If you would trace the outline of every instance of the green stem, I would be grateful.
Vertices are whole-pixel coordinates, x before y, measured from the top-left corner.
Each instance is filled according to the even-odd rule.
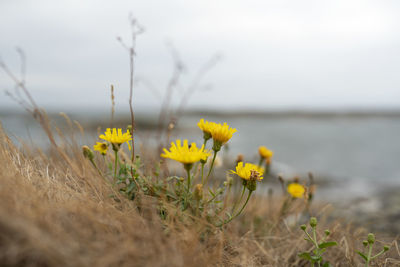
[[[243,185],[243,187],[242,192],[240,197],[235,203],[232,209],[232,215],[235,211],[237,206],[242,200],[243,196],[245,192],[246,187]]]
[[[260,158],[258,165],[260,167],[262,167],[263,159],[263,158],[261,155]]]
[[[191,180],[190,169],[188,168],[186,168],[187,173],[188,177],[187,181],[188,181],[187,189],[187,193],[189,193],[191,185]]]
[[[204,184],[206,184],[208,181],[210,175],[212,171],[216,157],[217,153],[218,152],[214,150],[214,154],[211,164],[207,177]]]
[[[249,191],[248,197],[247,198],[244,204],[238,213],[226,221],[222,223],[219,225],[217,226],[220,227],[228,223],[238,216],[239,216],[246,206],[248,202],[253,191]]]
[[[204,167],[205,163],[201,163],[201,184],[203,184],[204,171]]]
[[[115,154],[115,158],[114,173],[114,185],[116,182],[117,176],[117,172],[118,156],[118,151],[116,150],[114,150]]]
[[[317,249],[319,249],[319,245],[318,244],[316,235],[316,231],[315,227],[312,227],[313,236],[313,240],[315,245]]]
[[[318,256],[319,258],[320,254],[321,256],[320,251],[316,235],[316,228],[314,227],[312,227],[313,237],[313,241],[316,248],[317,254],[316,252],[316,256]],[[317,261],[318,267],[320,267],[320,261]]]
[[[98,172],[100,175],[101,176],[104,178],[104,177],[97,165],[92,158],[91,160],[90,158],[90,161],[95,168]]]
[[[377,254],[376,255],[371,257],[371,261],[372,260],[378,257],[384,253],[385,253],[385,250],[383,250]]]
[[[204,143],[203,141],[204,148],[205,150],[206,146],[208,139],[205,139],[204,137]]]
[[[368,267],[369,267],[370,259],[371,261],[372,248],[372,244],[369,244],[369,249],[367,257],[367,261],[365,266]]]

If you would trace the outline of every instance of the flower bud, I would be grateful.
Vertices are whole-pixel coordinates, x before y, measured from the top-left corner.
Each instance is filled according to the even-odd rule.
[[[330,231],[328,230],[329,229],[325,230],[325,235],[328,236],[330,235]]]
[[[206,164],[208,159],[208,157],[204,158],[206,159],[201,159],[200,162],[202,164]]]
[[[307,226],[304,224],[299,227],[304,231],[306,230]]]
[[[389,246],[385,245],[383,248],[384,251],[388,251],[389,250]]]
[[[82,150],[84,157],[92,161],[94,157],[93,151],[87,146],[85,144],[83,147],[82,145]]]
[[[369,241],[365,240],[363,242],[364,247],[367,247],[368,246],[368,242]]]
[[[255,191],[257,187],[257,184],[256,180],[248,180],[246,184],[246,188],[250,191]]]
[[[133,129],[132,125],[128,125],[127,128],[128,133],[131,135],[133,135]]]
[[[216,152],[220,151],[223,144],[221,144],[223,143],[217,140],[214,140],[214,141],[212,149]]]
[[[206,142],[207,141],[212,137],[210,132],[203,131],[203,138]]]
[[[203,197],[203,186],[202,184],[198,184],[195,186],[194,193],[194,199],[198,201],[202,199]]]
[[[314,228],[317,226],[317,219],[315,217],[311,217],[310,219],[310,223],[309,221],[311,227]]]
[[[369,233],[367,239],[367,240],[369,244],[373,244],[375,241],[375,237],[373,233]]]

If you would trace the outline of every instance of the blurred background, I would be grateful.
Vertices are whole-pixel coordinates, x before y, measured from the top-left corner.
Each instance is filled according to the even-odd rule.
[[[400,1],[343,0],[331,1],[235,1],[229,0],[178,1],[133,1],[49,1],[1,0],[0,5],[0,57],[19,76],[21,63],[14,47],[21,47],[27,56],[26,83],[37,103],[51,113],[64,111],[87,127],[108,126],[103,122],[109,120],[111,107],[110,84],[115,86],[116,115],[121,118],[129,118],[129,56],[116,37],[129,45],[131,33],[129,14],[136,18],[145,31],[136,38],[134,106],[138,120],[149,132],[156,124],[167,89],[179,66],[179,79],[169,94],[171,98],[170,109],[178,109],[183,102],[185,108],[176,133],[178,137],[189,137],[194,141],[201,141],[201,135],[195,127],[201,117],[219,122],[226,121],[238,130],[230,144],[230,161],[240,152],[249,160],[257,159],[257,147],[264,144],[275,152],[273,170],[287,177],[295,175],[304,176],[310,171],[321,181],[328,183],[331,194],[319,193],[319,199],[338,198],[368,199],[365,209],[369,212],[377,212],[388,207],[391,220],[400,220],[400,213],[390,210],[400,206],[398,190],[400,182],[399,158],[400,154],[400,21]],[[23,139],[37,139],[42,133],[34,122],[4,91],[14,92],[14,84],[4,72],[0,70],[0,120],[7,131]],[[191,97],[182,100],[183,94],[195,87]],[[398,205],[385,203],[391,195]],[[45,138],[37,142],[45,144]]]

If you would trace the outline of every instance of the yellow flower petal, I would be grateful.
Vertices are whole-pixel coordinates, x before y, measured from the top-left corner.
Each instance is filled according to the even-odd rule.
[[[173,142],[172,141],[171,146],[169,151],[165,148],[163,149],[164,153],[160,155],[162,156],[160,157],[169,158],[175,160],[184,164],[191,164],[197,162],[201,160],[206,160],[209,155],[210,157],[211,153],[210,152],[204,149],[204,145],[199,149],[195,143],[191,143],[190,147],[189,148],[188,140],[184,140],[182,146],[181,140],[177,139],[175,143]]]
[[[261,180],[263,179],[264,169],[255,164],[247,163],[243,164],[243,162],[239,162],[236,167],[236,171],[231,170],[231,173],[233,173],[246,180],[250,180],[252,170],[253,171],[257,171],[259,174],[259,180]]]

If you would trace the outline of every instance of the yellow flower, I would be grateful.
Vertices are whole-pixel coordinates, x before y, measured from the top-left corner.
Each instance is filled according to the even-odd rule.
[[[183,140],[183,145],[181,144],[181,140],[176,140],[176,145],[173,141],[171,144],[170,151],[164,148],[164,154],[161,154],[161,157],[168,158],[175,160],[184,164],[191,164],[197,162],[201,160],[206,160],[209,155],[210,157],[210,152],[204,149],[204,145],[199,149],[196,145],[195,143],[191,143],[190,147],[189,148],[188,140]]]
[[[259,151],[260,156],[265,159],[271,159],[274,154],[274,152],[268,149],[264,146],[260,146],[258,151]]]
[[[203,119],[202,119],[197,123],[199,124],[197,124],[200,129],[204,132],[211,134],[211,132],[214,127],[215,123],[213,122],[206,121]]]
[[[257,180],[261,180],[263,179],[264,169],[254,164],[249,163],[245,163],[245,165],[243,165],[243,162],[239,162],[236,167],[236,171],[231,170],[231,173],[237,174],[240,177],[245,180],[250,180],[251,178],[253,172],[254,174],[254,171],[258,173]]]
[[[296,183],[292,183],[288,185],[287,190],[290,195],[295,198],[302,198],[304,196],[305,190],[304,186],[300,184]]]
[[[212,123],[210,128],[211,132],[211,135],[214,141],[214,149],[217,148],[216,150],[219,150],[221,146],[227,142],[237,130],[235,128],[231,128],[225,122],[223,125],[215,123]]]
[[[114,128],[112,129],[112,133],[110,128],[107,128],[104,136],[104,134],[103,134],[99,136],[100,138],[105,140],[115,145],[120,145],[131,140],[132,137],[128,130],[126,133],[122,133],[122,129],[118,128],[119,129]]]
[[[107,143],[103,142],[96,142],[96,146],[95,144],[93,147],[95,151],[99,151],[102,155],[106,155],[108,147]]]

